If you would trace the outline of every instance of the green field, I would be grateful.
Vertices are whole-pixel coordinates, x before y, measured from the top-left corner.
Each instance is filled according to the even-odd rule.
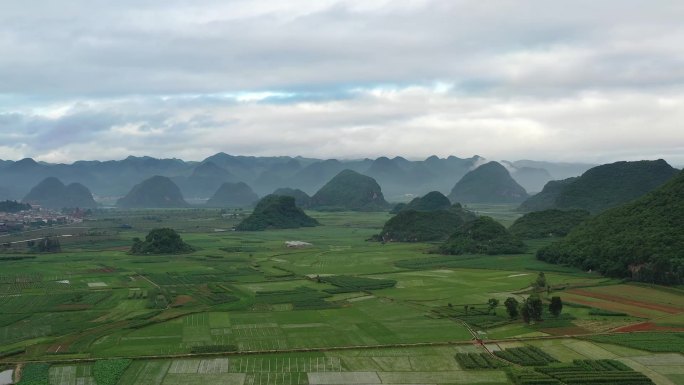
[[[680,289],[625,283],[567,267],[536,261],[534,251],[550,240],[529,241],[527,254],[499,256],[445,256],[430,253],[436,245],[416,243],[384,243],[368,241],[391,215],[386,213],[308,213],[324,225],[312,228],[242,233],[230,231],[240,218],[226,218],[217,209],[101,211],[77,226],[41,231],[41,236],[63,234],[61,254],[31,254],[20,242],[0,252],[0,360],[10,365],[37,360],[50,363],[48,384],[100,385],[95,369],[118,357],[134,360],[123,371],[117,384],[409,384],[507,384],[519,380],[515,359],[495,368],[468,369],[456,359],[458,353],[473,353],[459,359],[480,361],[480,355],[504,349],[535,346],[561,362],[553,374],[568,370],[574,360],[617,359],[658,384],[683,384],[681,345],[656,342],[679,340],[678,330],[684,330],[684,293]],[[544,272],[551,289],[541,297],[561,296],[566,304],[559,318],[544,313],[544,320],[530,325],[507,317],[503,303],[509,296],[523,301],[538,273]],[[197,251],[182,255],[138,256],[127,254],[133,239],[161,226],[175,228]],[[511,206],[479,206],[472,208],[510,225],[517,216]],[[613,334],[631,328],[650,331],[649,344],[635,337],[641,333]],[[287,249],[285,241],[306,241],[312,246]],[[7,240],[20,241],[36,234],[14,234]],[[493,297],[501,304],[492,310],[486,304]],[[535,372],[529,376],[548,376],[552,374]],[[486,348],[473,342],[482,338]]]

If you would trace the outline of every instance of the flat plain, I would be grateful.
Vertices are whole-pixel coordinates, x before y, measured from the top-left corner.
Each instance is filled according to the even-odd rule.
[[[48,384],[61,385],[101,384],[95,365],[113,360],[132,359],[116,380],[118,384],[498,384],[521,383],[518,366],[469,369],[455,358],[460,353],[488,353],[518,347],[536,347],[568,366],[575,360],[618,360],[658,384],[684,384],[682,347],[684,326],[684,290],[623,282],[571,268],[536,261],[534,251],[552,240],[529,240],[527,254],[443,256],[432,252],[436,245],[423,243],[384,243],[368,241],[391,215],[386,213],[310,212],[323,226],[303,229],[244,232],[231,231],[243,214],[227,215],[216,209],[99,211],[79,226],[42,230],[30,237],[63,235],[61,254],[31,254],[24,245],[25,233],[2,238],[2,242],[18,242],[0,252],[0,354],[2,362],[13,367],[20,362],[29,374],[38,361],[47,363]],[[524,298],[538,273],[543,271],[551,287],[542,297],[561,296],[565,305],[559,318],[545,314],[544,321],[529,325],[507,317],[503,304],[490,310],[488,299]],[[133,239],[161,226],[175,228],[197,251],[181,255],[141,256],[127,254]],[[508,224],[517,216],[510,206],[478,206],[472,208]],[[285,241],[310,242],[308,247],[287,248]]]

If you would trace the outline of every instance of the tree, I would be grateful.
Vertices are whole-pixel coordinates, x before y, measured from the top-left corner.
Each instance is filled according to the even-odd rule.
[[[47,237],[40,240],[32,246],[32,250],[36,252],[61,252],[61,246],[59,240]]]
[[[544,272],[539,272],[539,273],[533,285],[534,286],[539,290],[542,290],[547,287],[547,283],[546,278]]]
[[[557,317],[561,314],[563,306],[562,300],[559,296],[555,296],[551,298],[551,301],[548,308],[550,313],[555,317]]]
[[[488,301],[489,311],[491,311],[495,309],[499,304],[499,300],[495,298],[490,298]]]
[[[180,236],[175,230],[168,228],[152,229],[143,242],[138,238],[134,238],[132,247],[130,251],[131,254],[173,254],[186,253],[194,251],[192,247],[183,241]]]
[[[522,305],[520,311],[522,317],[524,322],[526,323],[530,323],[531,317],[532,317],[529,302],[527,299]]]
[[[531,318],[535,321],[542,321],[543,305],[541,298],[537,295],[532,295],[527,299],[526,303],[529,305]]]
[[[512,297],[508,297],[505,301],[504,304],[506,308],[506,310],[510,318],[513,319],[517,318],[519,314],[519,303],[516,299]]]

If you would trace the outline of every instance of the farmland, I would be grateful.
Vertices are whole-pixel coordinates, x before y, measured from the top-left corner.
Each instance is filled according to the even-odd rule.
[[[551,240],[529,240],[527,254],[442,256],[430,253],[435,245],[422,243],[385,243],[368,241],[391,215],[386,213],[306,212],[323,224],[319,227],[259,232],[232,232],[241,216],[224,216],[216,209],[173,210],[99,211],[77,228],[62,227],[53,231],[72,236],[61,238],[62,252],[54,254],[31,253],[20,241],[0,253],[0,360],[12,367],[23,363],[22,384],[45,383],[63,385],[112,384],[287,384],[458,383],[507,384],[535,378],[554,383],[566,383],[598,364],[606,370],[602,378],[634,379],[635,383],[684,384],[682,345],[677,343],[684,330],[684,290],[623,282],[567,267],[536,261],[534,251]],[[542,321],[529,324],[509,319],[502,302],[510,296],[523,301],[538,273],[544,271],[549,288],[541,294],[543,300],[560,295],[565,305],[559,318],[544,311]],[[128,255],[134,237],[143,238],[150,229],[171,226],[196,250],[182,255]],[[507,205],[473,207],[510,225],[517,214]],[[287,248],[284,242],[296,240],[311,244],[300,248]],[[23,240],[21,233],[7,237],[12,242]],[[499,306],[489,307],[488,299],[498,299]]]

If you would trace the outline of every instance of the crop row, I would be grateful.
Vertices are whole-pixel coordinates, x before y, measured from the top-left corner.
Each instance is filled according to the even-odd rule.
[[[327,289],[326,292],[333,294],[361,291],[377,290],[394,287],[396,284],[396,280],[386,279],[375,279],[359,277],[339,275],[337,276],[320,277],[321,281],[327,282],[337,287],[333,289]]]
[[[234,281],[241,276],[252,275],[256,274],[254,270],[247,268],[231,269],[223,274],[190,274],[186,275],[164,274],[146,274],[147,278],[159,285],[188,285],[205,284],[209,282],[230,282]]]
[[[592,341],[616,344],[643,350],[654,352],[675,352],[684,353],[684,333],[664,333],[651,332],[647,333],[641,333],[619,334],[589,337]]]
[[[121,377],[133,360],[127,359],[112,359],[110,360],[100,360],[95,363],[93,367],[93,375],[97,384],[98,385],[116,385]]]
[[[26,365],[22,370],[21,380],[17,385],[49,385],[49,375],[50,365],[41,363],[32,363]]]
[[[504,349],[500,351],[495,351],[494,354],[503,359],[523,366],[543,366],[550,363],[559,362],[555,358],[538,348],[533,346],[527,346],[525,347]]]
[[[465,369],[495,369],[507,366],[505,363],[499,360],[495,359],[488,354],[484,353],[457,353],[455,357],[460,366]]]
[[[514,384],[519,385],[562,385],[562,383],[556,379],[542,373],[537,372],[530,369],[509,368],[507,371],[507,374]]]

